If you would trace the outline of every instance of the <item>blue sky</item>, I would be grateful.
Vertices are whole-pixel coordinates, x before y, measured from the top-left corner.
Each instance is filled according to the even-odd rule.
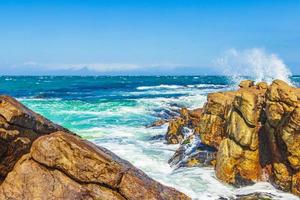
[[[0,68],[3,74],[28,74],[51,73],[65,74],[72,73],[129,74],[207,74],[222,73],[222,66],[218,66],[215,61],[232,49],[243,52],[255,48],[262,49],[267,56],[274,54],[286,64],[294,74],[300,74],[300,0],[232,0],[222,1],[210,0],[202,1],[180,0],[140,1],[123,0],[83,1],[51,0],[28,1],[0,0]]]

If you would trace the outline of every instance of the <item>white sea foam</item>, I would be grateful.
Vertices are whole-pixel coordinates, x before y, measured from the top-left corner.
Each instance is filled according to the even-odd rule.
[[[145,90],[160,89],[173,89],[184,88],[184,86],[178,85],[170,85],[160,84],[162,85],[152,86],[141,86],[137,87],[137,90]]]
[[[280,79],[285,81],[291,84],[290,77],[292,75],[290,71],[282,59],[280,59],[278,55],[271,53],[266,52],[264,49],[254,48],[252,49],[241,50],[232,49],[228,50],[224,55],[216,60],[217,67],[222,71],[223,71],[224,75],[229,76],[234,80],[232,81],[238,82],[246,76],[253,78],[257,82],[261,81],[265,81],[269,83],[276,79]]]
[[[112,151],[121,157],[131,162],[132,164],[141,169],[151,177],[166,185],[171,186],[185,193],[195,199],[202,199],[215,200],[221,197],[228,198],[233,198],[237,195],[248,194],[254,192],[260,192],[271,193],[275,199],[296,199],[298,198],[290,194],[278,191],[274,187],[267,183],[259,183],[245,188],[237,189],[222,183],[216,178],[213,168],[185,168],[175,169],[169,166],[168,161],[177,149],[179,145],[166,145],[163,140],[149,140],[151,137],[165,134],[167,130],[167,124],[157,128],[145,128],[142,123],[156,118],[152,114],[157,114],[157,110],[168,111],[176,110],[180,107],[197,108],[202,106],[206,101],[206,93],[227,89],[227,86],[206,84],[194,84],[196,85],[182,86],[168,85],[169,87],[159,85],[149,89],[141,88],[138,91],[125,93],[121,95],[133,97],[141,95],[150,94],[149,98],[136,98],[134,104],[118,103],[103,101],[96,102],[75,101],[77,100],[64,101],[52,100],[48,103],[42,99],[22,99],[22,101],[32,106],[35,110],[50,113],[51,117],[64,120],[66,124],[72,123],[72,130],[78,133],[83,137]],[[158,95],[173,94],[179,94],[179,97],[151,97],[154,91]],[[127,122],[128,119],[131,123],[120,123],[120,121]],[[78,120],[73,120],[74,115]],[[194,148],[198,141],[191,147]]]
[[[92,136],[91,141],[109,149],[121,157],[131,162],[132,164],[146,172],[148,175],[164,184],[174,187],[190,196],[194,199],[202,199],[215,200],[221,197],[228,198],[232,198],[238,195],[243,195],[256,192],[271,193],[274,199],[289,199],[293,200],[298,198],[290,194],[278,191],[271,185],[267,183],[258,183],[252,186],[237,189],[231,186],[219,182],[215,176],[213,168],[182,168],[175,170],[169,166],[167,162],[179,145],[167,145],[161,140],[151,142],[141,138],[151,135],[164,134],[166,130],[166,126],[160,129],[147,129],[140,127],[116,126],[118,127],[98,128],[94,128],[80,131],[81,136]]]

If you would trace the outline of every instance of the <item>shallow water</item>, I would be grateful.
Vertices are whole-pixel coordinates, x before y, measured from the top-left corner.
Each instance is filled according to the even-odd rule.
[[[166,125],[159,128],[146,128],[147,125],[160,118],[167,118],[175,114],[178,108],[185,106],[191,108],[201,107],[205,103],[207,93],[233,89],[235,85],[229,77],[213,76],[149,77],[49,77],[0,77],[0,93],[8,94],[17,98],[30,108],[57,123],[70,129],[85,138],[112,151],[141,169],[153,178],[167,185],[172,186],[196,199],[217,199],[221,197],[233,197],[238,194],[242,194],[254,192],[264,192],[272,194],[274,199],[299,199],[293,195],[275,190],[269,183],[259,183],[253,186],[237,189],[221,183],[216,179],[212,168],[183,168],[175,170],[170,167],[167,162],[178,146],[174,145],[166,145],[162,139],[153,140],[152,136],[162,135],[166,133]],[[299,77],[292,77],[294,84],[299,86],[300,81]]]

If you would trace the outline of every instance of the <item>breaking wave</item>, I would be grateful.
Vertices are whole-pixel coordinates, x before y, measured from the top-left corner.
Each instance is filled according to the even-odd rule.
[[[256,48],[241,50],[231,49],[225,52],[221,57],[216,60],[217,67],[222,68],[223,74],[231,77],[234,82],[236,83],[245,78],[248,77],[255,80],[256,82],[265,81],[269,83],[276,79],[280,79],[287,82],[291,84],[290,76],[293,74],[291,72],[284,62],[278,55],[271,53],[266,52],[264,49]]]

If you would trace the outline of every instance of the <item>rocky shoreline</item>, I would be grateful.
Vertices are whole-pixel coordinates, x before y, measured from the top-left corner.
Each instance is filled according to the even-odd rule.
[[[207,102],[204,107],[194,110],[190,110],[183,108],[180,112],[180,116],[170,120],[167,133],[165,137],[168,144],[181,144],[169,162],[172,166],[181,167],[208,166],[213,166],[217,177],[220,180],[238,187],[253,184],[260,181],[267,181],[273,184],[278,189],[300,196],[300,89],[291,86],[280,80],[276,80],[270,85],[264,82],[255,84],[250,80],[246,80],[241,82],[237,91],[232,91],[213,93],[208,95]]]
[[[267,181],[273,184],[276,188],[300,196],[300,89],[293,87],[282,81],[276,79],[271,85],[261,82],[256,84],[250,80],[241,81],[239,90],[213,93],[208,95],[206,104],[201,108],[190,110],[182,108],[178,116],[167,120],[162,120],[155,122],[151,126],[160,126],[168,122],[168,129],[164,139],[170,144],[181,144],[168,163],[176,168],[185,167],[201,167],[206,166],[213,167],[217,178],[221,181],[238,187],[250,185],[260,181]],[[5,96],[0,96],[0,199],[129,199],[175,199],[191,199],[184,194],[161,184],[152,179],[128,162],[120,158],[105,148],[97,146],[81,138],[77,135],[32,111],[11,97]],[[248,195],[238,196],[234,199],[266,199],[271,198],[268,194],[258,193]]]
[[[53,123],[40,115],[33,112],[11,97],[5,96],[0,96],[0,189],[0,199],[22,200],[41,199],[94,199],[109,200],[116,199],[120,200],[131,199],[135,200],[142,199],[156,199],[160,200],[175,199],[190,199],[190,198],[172,188],[163,185],[153,180],[140,170],[136,168],[128,162],[120,158],[108,150],[104,148],[97,146],[81,138],[67,129]]]

